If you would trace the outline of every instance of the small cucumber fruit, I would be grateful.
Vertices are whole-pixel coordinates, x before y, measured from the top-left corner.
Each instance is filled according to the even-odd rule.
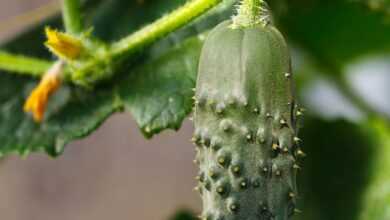
[[[265,25],[261,24],[243,28],[233,28],[230,20],[221,23],[209,33],[202,50],[197,81],[194,118],[195,129],[193,141],[197,146],[197,155],[195,160],[199,165],[198,186],[203,202],[203,209],[202,218],[208,220],[288,220],[294,212],[297,192],[295,179],[297,170],[296,157],[304,153],[298,149],[297,144],[300,140],[296,136],[296,123],[297,115],[302,115],[295,103],[293,77],[291,72],[290,57],[287,45],[282,35],[272,24]]]

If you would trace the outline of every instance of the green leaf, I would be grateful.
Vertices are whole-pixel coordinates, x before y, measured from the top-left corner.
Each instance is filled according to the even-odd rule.
[[[302,147],[307,155],[303,162],[299,178],[300,182],[299,209],[303,211],[293,219],[298,220],[370,220],[389,220],[390,208],[390,177],[389,173],[390,167],[390,128],[382,118],[369,119],[358,124],[340,120],[332,122],[309,116],[306,120],[305,126],[299,134],[304,141]]]
[[[390,29],[388,24],[381,14],[375,13],[352,1],[344,1],[332,0],[328,1],[314,0],[303,0],[289,4],[286,10],[277,19],[290,40],[297,45],[312,55],[327,68],[338,71],[348,63],[362,56],[381,53],[390,53]]]
[[[375,150],[376,146],[374,141],[370,137],[362,128],[365,124],[358,125],[341,120],[335,121],[325,121],[319,118],[307,117],[305,120],[305,126],[300,133],[300,137],[304,140],[302,148],[305,152],[307,156],[302,163],[302,169],[298,178],[300,183],[299,192],[300,192],[298,209],[302,210],[302,213],[296,216],[295,220],[356,220],[363,208],[362,203],[364,198],[363,193],[366,189],[371,177],[372,171],[371,167],[375,162],[376,157]],[[367,218],[362,220],[386,220],[383,218]]]
[[[191,112],[192,106],[192,99],[193,93],[192,89],[195,85],[198,60],[202,43],[197,36],[180,44],[168,53],[137,69],[133,72],[119,84],[120,90],[120,94],[125,106],[125,110],[131,112],[146,137],[150,137],[164,129],[169,128],[176,130],[180,128],[181,123],[187,114]]]
[[[300,1],[288,2],[282,10],[277,11],[277,15],[276,19],[283,32],[287,37],[290,43],[302,53],[294,54],[297,59],[292,63],[296,65],[294,69],[298,73],[296,66],[309,66],[314,64],[315,68],[312,68],[312,76],[307,76],[307,78],[318,78],[318,75],[325,75],[325,78],[330,78],[332,82],[338,84],[339,89],[344,93],[348,95],[348,100],[358,107],[358,111],[374,113],[378,115],[381,111],[378,107],[368,103],[358,94],[350,86],[346,79],[346,72],[349,65],[358,63],[364,58],[372,56],[387,56],[390,52],[390,34],[389,23],[382,14],[371,11],[358,2],[354,1],[343,1],[331,0],[327,1],[317,0],[304,0]],[[322,100],[318,100],[328,107],[324,109],[325,111],[335,106]],[[304,79],[304,84],[307,85],[314,81]],[[305,78],[306,75],[296,74],[301,78]],[[277,1],[270,2],[276,5]],[[353,74],[353,72],[348,72],[348,74]]]
[[[369,134],[375,144],[373,161],[370,167],[370,180],[366,188],[361,206],[361,210],[359,213],[359,220],[369,220],[373,219],[384,220],[390,219],[390,127],[385,121],[379,118],[380,119],[373,119],[367,122],[364,127],[367,134]]]
[[[63,147],[70,141],[85,136],[95,129],[110,115],[114,112],[120,109],[120,105],[115,102],[115,94],[108,92],[100,91],[96,91],[92,94],[65,86],[54,96],[49,106],[46,116],[45,122],[41,124],[35,123],[30,116],[23,112],[23,104],[28,93],[36,85],[31,80],[17,76],[1,73],[0,105],[0,140],[1,144],[0,151],[1,155],[5,155],[11,153],[18,153],[22,155],[26,155],[30,152],[41,151],[45,151],[50,155],[55,156],[63,152]]]
[[[178,129],[186,115],[191,111],[192,97],[197,65],[197,60],[201,46],[201,40],[198,35],[229,16],[232,9],[233,0],[227,0],[221,7],[196,20],[190,25],[170,35],[148,48],[141,54],[134,59],[128,61],[128,65],[111,81],[98,86],[92,92],[66,85],[51,99],[47,113],[44,120],[41,124],[37,124],[32,121],[31,117],[23,112],[23,103],[37,81],[32,79],[8,74],[1,72],[0,77],[0,144],[0,154],[5,155],[15,152],[26,155],[30,152],[45,151],[51,155],[56,156],[63,152],[64,146],[72,140],[81,138],[91,133],[113,113],[124,109],[131,113],[147,138],[167,128]],[[134,1],[115,0],[117,1],[104,1],[98,6],[94,6],[98,10],[87,10],[86,18],[95,28],[95,32],[100,38],[110,41],[131,32],[184,2],[183,0],[172,1],[168,4],[163,0],[145,3],[140,5]],[[42,45],[44,39],[41,25],[5,45],[4,50],[25,54],[47,59],[50,55]],[[54,18],[51,22],[52,26],[59,27],[58,19]]]
[[[369,9],[385,13],[388,17],[389,13],[390,5],[390,1],[388,0],[360,0],[360,2],[366,5]]]

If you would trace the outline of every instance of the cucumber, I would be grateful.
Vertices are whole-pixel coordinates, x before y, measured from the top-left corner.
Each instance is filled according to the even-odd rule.
[[[199,66],[195,99],[194,123],[195,127],[194,135],[192,140],[196,146],[197,153],[195,161],[199,166],[200,170],[197,177],[198,183],[197,189],[201,195],[203,203],[202,220],[287,220],[294,214],[297,191],[295,178],[298,167],[295,159],[304,153],[298,148],[299,137],[297,137],[296,126],[297,117],[302,115],[295,102],[293,76],[291,70],[289,50],[283,37],[277,29],[271,24],[264,25],[260,23],[249,27],[233,28],[232,21],[228,20],[221,23],[210,32],[202,49]]]

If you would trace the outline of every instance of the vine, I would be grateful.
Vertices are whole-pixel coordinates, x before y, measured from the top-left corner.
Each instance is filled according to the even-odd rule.
[[[63,0],[63,5],[62,9],[63,13],[62,12],[64,24],[66,31],[72,34],[78,34],[82,32],[83,30],[80,1],[78,0]]]
[[[91,88],[100,82],[111,78],[115,75],[117,67],[122,65],[122,61],[141,49],[150,45],[157,40],[183,26],[202,14],[206,11],[222,1],[223,0],[194,0],[177,9],[153,23],[130,35],[118,41],[111,44],[98,41],[91,36],[90,31],[83,30],[83,26],[80,0],[63,0],[63,21],[65,26],[66,32],[62,32],[46,27],[46,32],[47,40],[44,45],[59,59],[50,69],[45,61],[14,55],[0,51],[0,67],[6,70],[33,76],[43,76],[40,82],[27,99],[25,103],[24,110],[32,113],[36,122],[41,122],[49,98],[61,85],[63,81],[70,81],[80,86]],[[28,64],[20,68],[18,64]]]

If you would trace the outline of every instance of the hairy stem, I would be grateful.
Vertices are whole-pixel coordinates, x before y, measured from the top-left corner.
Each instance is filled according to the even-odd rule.
[[[153,23],[120,40],[109,45],[101,44],[106,48],[107,45],[109,50],[101,56],[101,60],[93,56],[94,61],[87,59],[79,62],[74,69],[81,70],[74,73],[69,80],[76,84],[92,86],[100,81],[111,77],[112,72],[108,71],[112,69],[114,64],[106,60],[116,60],[116,65],[120,65],[120,61],[132,54],[138,52],[147,46],[166,35],[187,24],[191,21],[222,1],[223,0],[192,0],[169,14],[159,19]],[[37,59],[13,55],[6,53],[2,53],[0,59],[0,69],[11,72],[21,73],[34,76],[42,76],[50,66],[50,62],[48,62]],[[63,16],[66,29],[68,33],[79,34],[82,30],[82,26],[79,0],[63,0]],[[95,68],[103,66],[105,68]],[[14,60],[11,62],[7,61]]]
[[[66,31],[69,33],[74,34],[78,34],[82,32],[83,30],[80,0],[62,0],[63,5],[62,9],[63,19]]]
[[[179,28],[183,26],[202,14],[206,11],[222,1],[223,0],[193,0],[180,8],[165,16],[156,21],[131,35],[117,42],[112,45],[112,55],[115,57],[122,57],[125,55],[138,51],[144,47],[149,45],[160,38]]]
[[[233,17],[233,27],[235,28],[252,26],[260,23],[267,24],[269,21],[269,15],[267,10],[265,6],[265,1],[263,0],[242,0],[239,5],[238,8],[237,15]]]
[[[17,73],[23,75],[27,75],[35,77],[40,77],[51,67],[52,63],[52,62],[46,60],[35,58],[28,57],[20,55],[16,55],[5,52],[4,51],[0,51],[0,69],[3,70],[7,71],[11,73]]]
[[[261,15],[261,10],[260,10],[264,1],[262,0],[243,0],[243,2],[241,6],[243,9],[243,11],[254,23],[256,18],[257,18],[260,13]]]

